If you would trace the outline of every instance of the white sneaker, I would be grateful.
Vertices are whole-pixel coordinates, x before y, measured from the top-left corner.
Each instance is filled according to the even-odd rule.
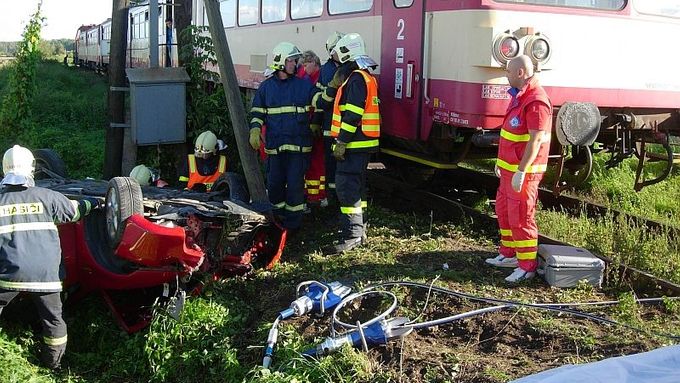
[[[519,265],[516,257],[506,257],[502,255],[498,255],[497,257],[493,258],[488,258],[484,261],[491,265],[498,267],[515,268]]]
[[[512,274],[505,278],[505,281],[509,283],[518,283],[532,278],[535,276],[535,272],[532,272],[526,271],[518,267],[516,268],[515,268]]]

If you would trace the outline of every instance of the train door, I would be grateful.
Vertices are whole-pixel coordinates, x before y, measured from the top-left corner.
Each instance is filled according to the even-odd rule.
[[[382,123],[381,129],[384,133],[394,136],[414,140],[418,139],[421,105],[420,101],[421,96],[423,43],[424,0],[387,0],[382,3],[382,41],[379,85],[380,93],[380,103]]]

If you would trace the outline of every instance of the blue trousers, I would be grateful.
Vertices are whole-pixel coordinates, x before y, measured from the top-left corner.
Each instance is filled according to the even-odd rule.
[[[364,218],[362,211],[363,207],[362,200],[365,200],[366,188],[366,173],[367,167],[370,157],[370,153],[352,152],[347,151],[345,155],[345,160],[337,162],[336,175],[335,179],[336,183],[336,191],[340,208],[340,226],[342,239],[360,238],[365,232]]]
[[[336,141],[334,137],[324,136],[324,155],[325,165],[326,181],[327,189],[331,189],[328,192],[329,196],[336,187],[336,182],[335,178],[336,168],[337,161],[333,155],[332,145],[334,145]]]
[[[267,187],[269,199],[274,206],[274,213],[282,217],[282,223],[285,228],[290,229],[296,229],[300,226],[305,205],[304,188],[304,176],[309,165],[310,157],[309,153],[282,152],[282,153],[267,156]]]

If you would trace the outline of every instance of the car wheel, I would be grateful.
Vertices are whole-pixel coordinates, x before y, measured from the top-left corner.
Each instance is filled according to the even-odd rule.
[[[105,209],[107,230],[109,244],[112,248],[116,248],[120,242],[125,228],[125,223],[128,218],[134,214],[143,214],[143,201],[141,187],[136,181],[128,177],[115,177],[110,180],[108,186]]]
[[[65,163],[55,151],[51,149],[38,149],[33,152],[36,161],[35,176],[36,179],[65,178],[67,178],[67,172]]]

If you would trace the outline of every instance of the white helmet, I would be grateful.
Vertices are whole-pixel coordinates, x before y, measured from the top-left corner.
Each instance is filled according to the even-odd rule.
[[[28,149],[18,145],[15,145],[5,152],[3,158],[3,171],[5,176],[1,184],[32,186],[33,184],[33,173],[35,169],[35,159],[31,151]]]
[[[364,40],[358,33],[350,33],[340,38],[332,52],[336,53],[341,64],[351,61],[355,61],[362,70],[370,67],[376,67],[377,63],[367,55]]]
[[[130,177],[136,180],[140,186],[149,186],[152,181],[152,173],[150,169],[144,165],[141,164],[134,167],[130,173]]]
[[[213,132],[209,131],[205,131],[198,136],[195,142],[195,146],[194,151],[195,156],[201,158],[206,158],[217,153],[217,137]]]
[[[269,67],[273,70],[283,70],[285,65],[286,59],[291,58],[299,58],[302,54],[298,47],[291,43],[287,42],[281,42],[273,49],[272,54],[272,63]]]
[[[332,55],[332,52],[338,42],[341,38],[345,36],[345,34],[341,32],[334,32],[327,38],[325,46],[327,51],[329,55]]]

